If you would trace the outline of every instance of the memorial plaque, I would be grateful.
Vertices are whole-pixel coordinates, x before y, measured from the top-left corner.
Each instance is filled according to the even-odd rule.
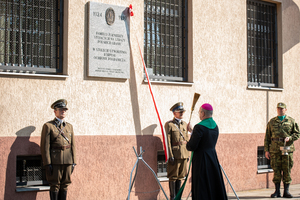
[[[89,17],[88,49],[87,53],[88,63],[88,76],[95,77],[120,78],[126,79],[130,77],[130,51],[129,28],[129,15],[127,7],[113,5],[94,2],[89,2]]]

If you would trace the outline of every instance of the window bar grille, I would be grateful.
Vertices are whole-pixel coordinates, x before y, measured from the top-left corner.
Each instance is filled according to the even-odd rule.
[[[258,76],[257,78],[258,73],[257,66],[258,66],[257,59],[257,39],[256,35],[257,31],[257,6],[254,6],[254,35],[253,33],[254,37],[253,36],[255,46],[254,51],[254,70],[255,78],[255,82],[258,82]],[[257,5],[256,3],[255,5]]]
[[[25,66],[27,65],[28,61],[28,59],[26,55],[29,53],[27,53],[28,51],[28,46],[27,42],[28,38],[27,39],[28,35],[27,36],[28,28],[28,22],[26,18],[27,17],[23,17],[24,19],[24,24],[25,22],[24,29],[25,29],[24,36],[25,40],[24,43],[24,47],[23,60],[22,58],[23,62],[22,64]],[[28,0],[26,0],[26,2],[24,6],[25,12],[25,16],[29,16],[28,15]]]
[[[54,29],[53,22],[51,19],[49,23],[50,25],[50,44],[53,44],[53,37]],[[53,66],[54,66],[54,60],[53,56],[54,50],[52,49],[56,47],[50,46],[50,67]],[[51,18],[54,19],[55,19],[55,15],[54,8],[53,3],[54,5],[53,1],[50,1],[51,7]],[[57,5],[55,6],[58,7]],[[55,3],[57,4],[57,2]]]
[[[63,7],[64,9],[63,4],[63,0],[58,0],[60,5],[59,9],[60,13],[59,11],[60,15],[60,19],[58,23],[59,25],[59,33],[60,43],[58,44],[62,44],[63,38],[62,30],[63,28]],[[59,57],[62,58],[63,58],[63,45],[59,46],[59,50],[57,47],[57,51],[59,52]],[[58,66],[62,66],[63,65],[62,60],[63,62],[63,59],[59,59],[59,63],[60,65]],[[56,58],[56,62],[57,60],[59,58]]]
[[[272,55],[272,42],[271,42],[272,40],[271,35],[273,34],[268,34],[268,43],[266,44],[268,44],[267,48],[268,46],[267,50],[268,48],[268,55]],[[269,32],[272,32],[273,31],[272,28],[271,24],[273,23],[268,20],[268,27],[271,27],[271,29],[268,29]],[[268,68],[268,74],[273,74],[273,69],[272,71],[273,66],[269,67]],[[266,58],[266,62],[269,63],[271,63],[271,58],[272,60],[271,56],[269,56]],[[268,83],[269,82],[273,82],[272,78],[273,77],[269,75],[267,78]],[[272,20],[272,16],[269,15],[268,17]],[[271,12],[271,8],[268,8],[268,11]]]
[[[147,68],[152,68],[153,73],[152,78],[159,79],[163,77],[162,79],[181,81],[185,79],[184,74],[184,68],[182,59],[184,59],[183,52],[183,31],[184,27],[182,22],[184,11],[179,10],[184,8],[182,5],[183,0],[166,0],[160,1],[150,0],[146,0],[144,6],[144,52]]]
[[[37,21],[38,23],[38,28],[39,32],[37,36],[38,37],[38,41],[37,41],[39,49],[38,47],[36,53],[37,53],[36,57],[37,55],[37,67],[40,67],[42,63],[40,63],[40,53],[43,53],[38,51],[41,51],[39,50],[43,48],[41,43],[40,41],[41,33],[40,29],[41,31],[41,12],[40,3],[41,3],[39,0],[38,5],[38,17]]]
[[[161,76],[165,76],[164,67],[163,67],[161,59],[162,59],[162,49],[161,51],[162,45],[162,37],[161,39],[162,33],[161,29],[162,27],[162,3],[161,1],[157,1],[160,2],[156,5],[160,8],[158,8],[157,19],[158,17],[157,24],[157,34],[158,40],[156,44],[157,46],[157,61],[156,66],[157,64],[160,70],[160,74]]]
[[[268,51],[266,46],[265,44],[267,40],[266,41],[267,30],[267,26],[266,19],[267,15],[268,15],[266,11],[267,11],[267,6],[264,5],[261,9],[260,16],[261,14],[261,21],[262,27],[260,27],[261,35],[260,44],[261,42],[261,50],[260,48],[261,54],[261,58],[260,63],[261,61],[260,68],[260,69],[262,73],[261,82],[269,82],[267,81],[268,77],[268,65],[264,61],[267,56],[268,55],[264,52]],[[265,66],[267,67],[262,67]]]
[[[4,54],[4,63],[7,63],[7,55],[6,53],[8,49],[7,44],[8,46],[7,40],[8,42],[8,32],[7,34],[8,26],[8,21],[7,23],[8,19],[8,0],[6,0],[6,6],[5,21],[5,29],[4,33],[5,31],[5,36],[4,47],[5,51],[3,52]]]
[[[177,0],[174,0],[173,3],[169,2],[171,3],[170,8],[171,6],[170,15],[170,16],[173,22],[170,26],[171,30],[170,36],[171,40],[171,45],[170,43],[171,50],[170,54],[171,59],[170,60],[170,65],[173,66],[174,70],[174,74],[175,76],[179,76],[178,69],[175,65],[174,61],[175,57],[174,52],[175,52],[175,48],[176,32],[176,17],[174,11],[175,13],[175,1]]]
[[[18,48],[18,50],[17,48],[19,56],[16,56],[18,61],[17,62],[19,67],[21,63],[21,48],[22,42],[21,44],[22,34],[21,29],[22,21],[21,14],[21,10],[23,7],[21,5],[21,1],[19,1],[19,6],[18,4],[17,10],[19,11],[18,15],[19,13],[19,36],[17,42],[16,40]]]
[[[40,21],[43,26],[43,42],[44,40],[43,45],[43,57],[42,59],[43,65],[46,69],[47,65],[46,60],[46,46],[47,48],[46,39],[46,18],[47,14],[46,16],[47,8],[47,2],[44,2],[44,8],[42,9],[43,19]]]
[[[10,63],[13,63],[13,43],[10,43],[9,51],[10,51],[9,55],[9,59]],[[14,39],[13,35],[13,31],[14,29],[13,24],[14,20],[12,19],[14,19],[12,16],[11,21],[12,21],[9,30],[10,28],[10,32],[9,35],[10,33],[10,38]],[[11,11],[13,17],[14,15],[13,3],[10,3],[11,7],[10,5],[11,9],[10,7]]]
[[[63,40],[62,30],[63,26],[62,20],[63,14],[63,1],[47,1],[41,0],[32,2],[28,0],[18,1],[4,0],[0,2],[3,9],[3,13],[0,13],[2,26],[0,30],[1,34],[0,42],[1,46],[0,57],[0,70],[23,72],[24,71],[35,71],[37,70],[43,73],[52,73],[61,72],[63,50],[61,44]],[[51,68],[46,71],[45,68]]]
[[[168,23],[169,21],[168,25],[168,29],[167,38],[168,42],[167,46],[168,52],[167,51],[168,59],[168,63],[167,67],[168,66],[170,70],[169,75],[171,76],[175,74],[174,71],[173,65],[172,67],[171,64],[171,0],[169,0],[168,3]]]
[[[252,82],[265,84],[271,86],[275,86],[277,78],[276,70],[277,64],[277,56],[276,25],[276,4],[273,4],[265,2],[252,0],[247,0],[248,32],[248,82]]]
[[[30,64],[33,68],[34,60],[33,54],[35,46],[34,41],[35,43],[34,37],[35,39],[34,35],[35,31],[34,33],[34,6],[32,5],[30,5],[32,10],[31,17],[31,25],[30,29],[31,37],[31,44],[30,57],[30,61],[29,66]],[[31,2],[32,4],[34,3],[32,2]]]
[[[262,39],[263,33],[261,30],[261,27],[263,19],[262,20],[263,15],[262,14],[264,5],[257,7],[257,21],[256,25],[257,29],[257,39],[256,37],[257,43],[257,77],[258,75],[257,81],[259,82],[263,82],[264,68],[263,70],[262,63],[262,57],[263,59],[262,50],[263,48],[262,43],[263,37]]]

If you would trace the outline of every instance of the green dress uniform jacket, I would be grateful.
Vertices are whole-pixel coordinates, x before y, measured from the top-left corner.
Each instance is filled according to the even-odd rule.
[[[63,132],[66,137],[69,141],[66,140],[60,133],[56,125],[57,120],[55,119],[53,120],[48,122],[43,125],[43,127],[41,135],[41,141],[40,145],[43,162],[43,165],[60,165],[64,164],[69,165],[76,163],[76,158],[75,143],[74,136],[73,127],[70,123],[64,122],[65,125],[63,129]]]
[[[285,145],[284,144],[284,138],[289,137],[291,137],[289,141],[287,143],[286,141],[286,146],[290,146],[290,152],[296,151],[293,142],[300,138],[300,133],[298,125],[292,117],[286,116],[282,121],[277,117],[272,118],[267,125],[267,126],[264,143],[264,148],[265,152],[276,153],[280,153],[280,147]]]

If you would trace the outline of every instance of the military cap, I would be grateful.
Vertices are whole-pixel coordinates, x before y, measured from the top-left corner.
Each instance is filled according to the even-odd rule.
[[[58,99],[60,100],[55,101],[51,106],[52,109],[61,108],[69,109],[67,107],[67,100],[63,99]]]
[[[281,102],[277,104],[277,108],[282,108],[286,109],[286,104]]]
[[[170,108],[170,111],[175,112],[185,112],[186,111],[183,107],[183,103],[181,102],[179,102],[175,104]]]

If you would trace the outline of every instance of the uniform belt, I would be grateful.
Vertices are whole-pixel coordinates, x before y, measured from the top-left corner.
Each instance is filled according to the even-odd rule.
[[[181,146],[182,144],[182,142],[176,142],[172,143],[172,146]]]
[[[56,147],[52,147],[52,149],[61,150],[63,150],[71,148],[71,145],[70,144],[68,145]]]
[[[272,141],[284,141],[284,138],[271,138]]]

